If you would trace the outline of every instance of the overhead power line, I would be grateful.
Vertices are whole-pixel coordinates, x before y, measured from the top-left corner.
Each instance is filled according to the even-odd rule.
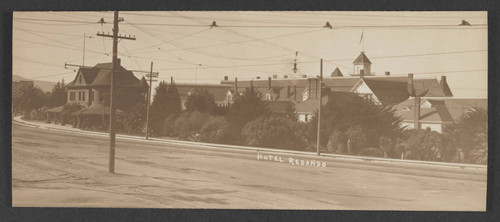
[[[99,23],[97,21],[93,22],[89,21],[67,20],[49,19],[45,19],[29,18],[15,18],[12,20],[17,21],[34,21],[41,22],[39,21],[53,22],[70,23],[90,24],[95,24]]]

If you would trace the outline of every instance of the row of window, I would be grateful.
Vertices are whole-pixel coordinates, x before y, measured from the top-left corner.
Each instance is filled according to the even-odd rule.
[[[86,92],[78,92],[78,100],[76,101],[86,101],[86,96],[85,98]],[[70,101],[75,101],[76,99],[76,92],[70,92]],[[91,93],[91,97],[90,99],[92,100],[93,95]]]

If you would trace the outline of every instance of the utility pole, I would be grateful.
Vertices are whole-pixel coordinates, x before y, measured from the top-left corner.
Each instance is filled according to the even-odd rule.
[[[118,23],[124,19],[118,17],[119,14],[117,10],[114,13],[113,29],[113,33],[112,35],[101,33],[97,33],[97,36],[110,37],[113,39],[113,49],[112,66],[113,68],[111,73],[110,94],[110,114],[109,135],[110,139],[109,148],[109,172],[114,174],[115,164],[115,120],[116,108],[114,103],[115,79],[115,74],[117,74],[118,62],[117,53],[118,39],[122,39],[135,40],[135,37],[125,36],[118,36],[119,28]]]
[[[86,36],[86,35],[84,32],[83,39],[83,61],[82,65],[85,66],[85,58],[86,44],[85,45],[86,41],[86,38],[90,38],[89,39],[93,37],[91,36]]]
[[[154,77],[158,77],[158,73],[153,73],[153,62],[151,62],[151,67],[149,75],[149,90],[147,98],[147,112],[146,129],[146,139],[150,138],[149,137],[149,126],[150,120],[149,122],[150,116],[150,107],[152,91],[152,82],[157,80],[153,80],[152,78]]]
[[[323,71],[323,59],[321,59],[320,62],[320,75],[319,79],[320,85],[319,90],[319,94],[318,113],[318,120],[317,139],[317,154],[319,157],[320,153],[320,144],[321,126],[321,115],[322,97],[322,89]]]

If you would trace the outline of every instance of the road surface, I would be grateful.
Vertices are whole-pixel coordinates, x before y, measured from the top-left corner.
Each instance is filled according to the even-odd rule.
[[[242,150],[200,148],[192,145],[181,145],[117,138],[116,151],[116,174],[108,174],[108,138],[100,136],[79,134],[28,127],[12,123],[12,192],[13,206],[76,207],[192,208],[267,209],[344,209],[355,210],[459,210],[484,211],[486,203],[486,169],[462,169],[454,167],[428,166],[399,163],[382,163],[363,161],[333,159],[326,157],[306,156]],[[324,162],[325,166],[301,165],[299,160]],[[267,158],[270,153],[273,157]]]

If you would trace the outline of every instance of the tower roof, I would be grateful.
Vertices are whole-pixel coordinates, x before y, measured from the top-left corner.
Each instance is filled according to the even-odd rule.
[[[364,52],[360,52],[362,53],[357,57],[353,63],[354,64],[372,64],[371,62],[365,54]]]
[[[332,72],[331,77],[343,77],[343,75],[337,66],[336,69]]]

